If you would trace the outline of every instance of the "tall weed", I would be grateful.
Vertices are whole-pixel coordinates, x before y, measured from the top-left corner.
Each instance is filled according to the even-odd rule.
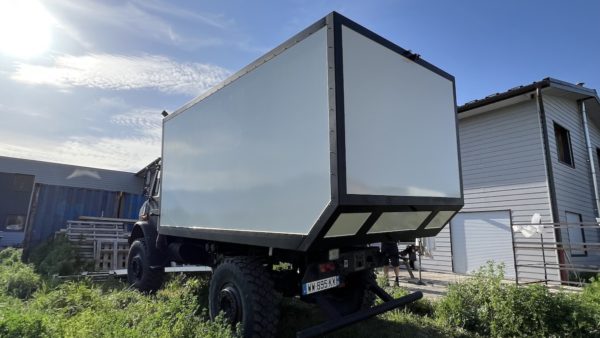
[[[41,286],[42,282],[40,277],[34,271],[33,267],[30,265],[22,263],[20,259],[21,250],[9,248],[0,252],[0,294],[15,297],[21,299],[27,299]]]
[[[465,329],[485,336],[502,337],[526,336],[531,337],[566,336],[589,336],[598,335],[598,319],[600,315],[600,306],[589,305],[581,298],[588,297],[590,305],[594,303],[598,292],[595,285],[582,295],[562,292],[552,293],[544,285],[533,285],[522,287],[502,282],[503,270],[489,263],[477,272],[473,278],[450,286],[448,294],[437,305],[435,314],[438,320],[445,324]]]
[[[28,261],[32,263],[35,267],[37,272],[45,276],[62,275],[62,276],[75,274],[84,271],[93,269],[93,263],[82,260],[78,254],[76,247],[64,236],[59,236],[51,238],[31,250]]]

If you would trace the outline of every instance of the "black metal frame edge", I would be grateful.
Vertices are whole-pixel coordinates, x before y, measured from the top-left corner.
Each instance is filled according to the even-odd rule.
[[[446,72],[421,58],[416,54],[399,46],[374,32],[334,11],[333,14],[336,21],[341,25],[343,25],[380,44],[410,59],[420,65],[432,71],[445,78],[454,82],[454,76]]]
[[[571,253],[571,257],[588,257],[588,251],[586,243],[585,230],[582,226],[581,223],[583,223],[583,216],[582,214],[566,210],[565,211],[565,221],[567,218],[567,213],[576,214],[579,218],[579,220],[580,224],[579,224],[582,237],[583,247],[581,251],[585,252],[582,254],[575,254]],[[573,250],[572,249],[570,243],[569,246],[569,251]],[[567,232],[568,230],[568,223],[567,225]]]
[[[449,222],[460,210],[463,205],[450,206],[446,205],[433,207],[429,206],[362,206],[358,207],[348,206],[340,206],[329,220],[323,227],[319,234],[319,241],[314,241],[306,249],[325,249],[331,247],[336,247],[352,245],[359,245],[367,243],[373,243],[385,241],[410,241],[420,237],[428,237],[437,235],[444,227],[425,229],[425,227],[429,222],[438,212],[445,211],[452,211],[455,213],[449,218]],[[397,212],[399,211],[431,211],[431,215],[415,230],[405,231],[399,231],[369,234],[367,232],[383,212]],[[370,212],[372,213],[355,235],[325,238],[324,236],[329,230],[337,218],[340,213],[359,213],[361,212]]]
[[[264,247],[270,247],[282,249],[295,250],[304,239],[304,235],[295,234],[273,233],[246,231],[216,229],[194,228],[170,226],[160,226],[160,234],[170,236],[178,236],[202,240],[240,244]]]

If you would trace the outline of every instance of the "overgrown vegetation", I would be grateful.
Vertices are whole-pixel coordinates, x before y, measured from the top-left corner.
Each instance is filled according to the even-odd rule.
[[[30,265],[20,262],[20,250],[6,249],[0,253],[0,337],[232,337],[240,335],[232,332],[230,327],[224,320],[210,321],[204,309],[206,297],[199,297],[208,284],[206,279],[191,278],[185,279],[181,277],[172,279],[165,287],[154,295],[145,295],[130,289],[125,284],[115,283],[111,288],[104,288],[89,281],[65,282],[53,287],[48,286]]]
[[[534,337],[563,336],[600,336],[600,283],[596,280],[584,289],[582,293],[551,292],[542,285],[532,285],[525,287],[519,287],[513,284],[502,283],[503,270],[490,263],[479,270],[472,279],[450,286],[448,293],[436,306],[435,315],[439,321],[446,325],[462,328],[484,336],[503,337],[523,336]]]
[[[35,267],[37,272],[46,276],[61,275],[63,276],[76,274],[83,271],[91,270],[94,266],[89,262],[82,261],[77,253],[77,249],[72,244],[65,236],[58,236],[51,238],[34,248],[31,252],[28,259]]]
[[[32,296],[33,293],[40,288],[42,284],[40,276],[35,273],[32,266],[21,263],[21,251],[13,248],[8,248],[0,252],[0,296],[9,297],[14,297],[20,299],[27,299]]]
[[[88,280],[58,284],[48,283],[31,265],[20,262],[20,250],[8,249],[0,252],[0,337],[239,337],[241,332],[234,332],[224,320],[209,321],[206,311],[208,278],[187,277],[174,277],[155,295],[142,294],[119,282],[96,284]],[[447,295],[439,301],[421,300],[402,310],[391,311],[368,321],[338,331],[329,337],[462,337],[489,336],[496,337],[523,336],[545,337],[552,336],[571,336],[600,337],[600,281],[596,278],[580,293],[550,292],[542,285],[523,287],[502,283],[502,269],[490,264],[479,271],[473,278],[451,286]],[[279,330],[281,337],[294,337],[297,330],[321,322],[325,316],[316,307],[293,299],[284,300]],[[37,267],[37,271],[52,274],[60,269],[54,258],[35,260],[45,268]],[[385,287],[396,298],[408,293],[405,289]],[[62,255],[62,250],[50,251]]]

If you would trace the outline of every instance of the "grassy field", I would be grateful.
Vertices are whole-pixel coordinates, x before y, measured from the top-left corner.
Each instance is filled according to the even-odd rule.
[[[235,337],[241,335],[223,320],[209,321],[206,313],[208,276],[172,276],[169,282],[155,295],[145,295],[131,289],[125,284],[116,280],[96,284],[89,280],[57,283],[39,272],[52,270],[51,266],[34,267],[21,262],[19,250],[8,249],[0,252],[0,337]],[[543,286],[517,287],[500,283],[503,273],[491,264],[471,279],[451,286],[447,296],[436,302],[422,300],[402,310],[393,311],[336,332],[329,337],[453,337],[492,336],[496,337],[523,336],[545,337],[552,336],[572,336],[589,337],[600,336],[600,281],[594,281],[581,294],[549,293]],[[282,304],[282,316],[279,326],[280,337],[294,337],[297,330],[320,322],[324,317],[317,307],[292,299],[285,299]],[[398,288],[387,288],[396,298],[408,292]]]

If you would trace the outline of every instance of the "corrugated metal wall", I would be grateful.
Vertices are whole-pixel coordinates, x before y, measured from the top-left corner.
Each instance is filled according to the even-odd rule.
[[[89,216],[119,218],[137,218],[139,209],[144,200],[144,195],[101,190],[39,184],[35,184],[34,193],[31,206],[28,223],[26,230],[24,247],[30,248],[53,235],[58,230],[65,227],[67,220],[76,220],[81,216]]]

